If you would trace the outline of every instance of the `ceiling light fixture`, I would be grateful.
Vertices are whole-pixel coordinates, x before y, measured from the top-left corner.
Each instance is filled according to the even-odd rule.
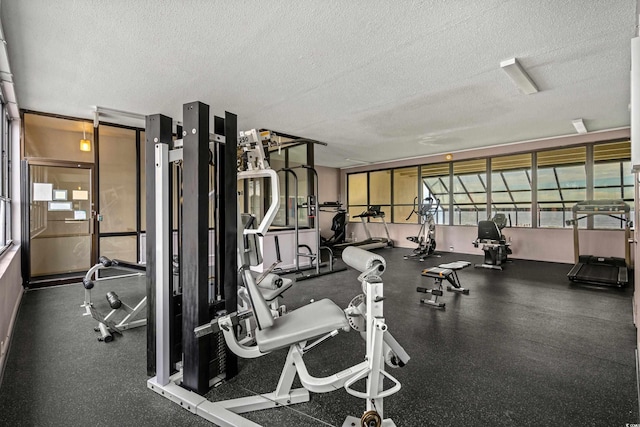
[[[361,164],[369,164],[370,162],[354,159],[349,158],[345,158],[345,160],[351,162]]]
[[[588,132],[582,118],[578,119],[572,120],[572,124],[576,130],[579,134],[585,134]]]
[[[91,141],[87,139],[86,140],[86,135],[85,124],[83,121],[83,139],[80,140],[80,150],[84,152],[90,152],[91,150]]]
[[[535,83],[522,67],[516,58],[511,58],[500,63],[500,67],[506,72],[520,90],[525,94],[532,94],[539,91]]]

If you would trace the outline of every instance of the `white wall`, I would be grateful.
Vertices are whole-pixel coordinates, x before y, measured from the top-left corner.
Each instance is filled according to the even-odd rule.
[[[554,229],[506,228],[502,232],[510,242],[513,253],[512,258],[574,264],[573,229]],[[624,258],[625,254],[625,245],[624,232],[620,230],[580,230],[580,254],[587,255],[612,256]],[[448,226],[436,225],[436,242],[438,251],[450,251],[467,254],[483,255],[482,249],[473,247],[472,241],[477,238],[477,228],[472,226]],[[390,237],[394,242],[395,247],[414,249],[416,245],[405,238],[409,236],[415,236],[419,229],[419,225],[411,224],[388,224]],[[358,241],[366,238],[363,226],[359,223],[348,223],[348,236],[353,231]],[[384,226],[378,223],[369,223],[369,231],[373,237],[384,237]]]

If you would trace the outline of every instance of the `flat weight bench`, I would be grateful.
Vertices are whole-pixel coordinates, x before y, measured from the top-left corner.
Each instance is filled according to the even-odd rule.
[[[437,301],[438,297],[443,295],[442,284],[443,280],[447,280],[449,283],[446,290],[463,294],[469,294],[469,290],[462,287],[456,271],[467,267],[472,264],[463,260],[449,263],[442,264],[437,267],[431,267],[423,270],[421,275],[435,279],[437,288],[431,289],[421,287],[417,287],[417,292],[431,294],[431,299],[422,298],[419,302],[439,308],[445,308],[445,303]]]

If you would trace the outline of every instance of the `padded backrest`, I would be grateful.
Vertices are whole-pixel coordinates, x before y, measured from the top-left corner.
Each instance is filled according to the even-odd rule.
[[[255,319],[259,329],[267,328],[273,325],[273,318],[270,309],[258,287],[248,267],[251,262],[251,240],[255,236],[246,236],[244,233],[245,226],[251,227],[252,221],[244,222],[242,218],[247,218],[246,214],[242,214],[238,213],[238,262],[240,266],[244,266],[242,270],[242,279],[248,293]]]
[[[495,216],[491,219],[495,224],[496,222],[497,227],[501,230],[506,227],[507,223],[507,216],[503,213],[498,213],[494,215]]]
[[[493,240],[497,241],[501,240],[501,234],[496,223],[490,220],[482,220],[484,221],[479,221],[478,226],[478,240]]]
[[[258,287],[252,274],[248,268],[243,271],[243,280],[249,295],[252,308],[258,328],[263,329],[271,327],[273,324],[273,316],[269,307]]]
[[[244,235],[245,244],[249,246],[245,249],[249,249],[247,253],[248,257],[249,265],[256,266],[262,263],[262,257],[258,237],[254,234],[249,235]],[[241,213],[241,217],[242,227],[239,229],[255,229],[256,221],[255,215],[247,213]]]

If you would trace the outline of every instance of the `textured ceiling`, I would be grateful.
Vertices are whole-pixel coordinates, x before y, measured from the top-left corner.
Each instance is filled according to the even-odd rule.
[[[210,104],[214,113],[222,116],[225,110],[238,114],[240,128],[266,128],[327,142],[329,147],[317,147],[317,164],[336,167],[355,166],[351,160],[375,162],[575,133],[570,120],[581,117],[590,131],[629,126],[630,40],[635,33],[635,0],[565,1],[550,0],[330,1],[206,1],[2,0],[0,10],[20,108],[88,118],[95,105],[146,114],[159,112],[181,120],[182,103],[198,100]],[[517,57],[541,90],[538,94],[522,95],[499,66],[502,60]]]

